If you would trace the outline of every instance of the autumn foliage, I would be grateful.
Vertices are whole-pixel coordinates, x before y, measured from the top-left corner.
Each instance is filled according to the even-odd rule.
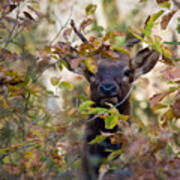
[[[119,121],[121,125],[123,135],[119,140],[115,134],[97,136],[91,143],[99,143],[109,136],[114,143],[118,141],[123,142],[123,148],[117,151],[112,151],[105,164],[109,164],[112,169],[127,167],[131,167],[134,173],[129,179],[151,180],[160,179],[173,180],[180,179],[180,68],[179,59],[172,49],[179,46],[180,44],[176,39],[169,42],[165,42],[162,37],[153,34],[152,31],[159,23],[163,31],[167,28],[175,13],[179,10],[178,3],[172,9],[172,2],[168,0],[156,0],[159,11],[147,17],[146,22],[140,27],[128,26],[128,37],[125,32],[116,29],[110,30],[97,25],[94,14],[98,5],[90,4],[85,8],[86,18],[77,27],[78,31],[87,33],[87,38],[81,43],[76,39],[75,47],[72,44],[71,38],[75,30],[72,25],[72,21],[67,23],[67,27],[62,28],[61,38],[57,38],[54,42],[44,41],[44,34],[42,35],[38,28],[42,20],[50,18],[49,14],[44,14],[40,11],[39,2],[26,3],[24,0],[2,0],[0,6],[0,124],[0,178],[5,179],[50,179],[78,179],[78,175],[80,166],[80,158],[82,143],[83,129],[85,122],[90,114],[96,114],[104,118],[105,122],[107,128],[113,128]],[[69,103],[66,110],[55,115],[48,111],[46,106],[48,97],[55,97],[54,93],[48,90],[46,86],[42,83],[41,77],[46,70],[56,68],[61,71],[64,66],[70,69],[76,69],[76,73],[81,73],[83,66],[88,68],[91,73],[95,73],[97,69],[96,59],[92,56],[97,53],[101,53],[104,56],[115,59],[116,55],[115,51],[131,54],[128,50],[122,47],[129,38],[135,38],[142,42],[162,55],[160,62],[166,67],[161,73],[167,88],[163,91],[153,95],[147,103],[146,114],[149,118],[148,125],[144,124],[133,112],[131,117],[120,115],[114,106],[109,109],[97,107],[92,107],[93,102],[88,100],[89,90],[85,81],[81,87],[75,87],[69,82],[63,81],[58,77],[52,77],[50,80],[52,85],[56,87],[64,90],[65,98]],[[139,103],[132,94],[132,111],[136,109],[136,105]],[[177,21],[177,27],[175,30],[180,36],[180,16]],[[112,161],[117,154],[121,155],[118,160]],[[128,117],[132,123],[130,127],[127,122]],[[77,76],[77,80],[82,80],[82,76]],[[125,41],[118,42],[119,38],[125,39]],[[133,50],[135,51],[139,48],[138,46]],[[74,103],[78,99],[78,105]],[[85,28],[89,28],[88,33]],[[102,171],[106,166],[102,166]],[[140,4],[145,1],[139,1]]]

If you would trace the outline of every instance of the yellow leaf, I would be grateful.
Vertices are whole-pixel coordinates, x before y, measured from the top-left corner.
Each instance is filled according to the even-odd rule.
[[[51,79],[51,83],[54,87],[55,86],[59,83],[60,79],[56,77],[52,77]]]
[[[97,71],[97,67],[96,60],[94,57],[90,57],[84,60],[85,64],[89,71],[93,73],[94,75]]]
[[[158,104],[152,107],[154,108],[151,108],[155,111],[160,110],[158,109],[166,108],[168,106],[163,104],[162,104]]]
[[[103,141],[108,137],[105,136],[99,135],[94,138],[96,139],[93,139],[93,140],[88,143],[90,144],[94,144],[99,143]]]

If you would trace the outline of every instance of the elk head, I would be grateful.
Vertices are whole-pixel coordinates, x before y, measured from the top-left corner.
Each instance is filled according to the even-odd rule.
[[[139,76],[148,72],[153,68],[158,60],[160,54],[155,51],[146,48],[138,52],[136,56],[132,58],[127,54],[118,52],[113,52],[117,54],[117,58],[113,59],[105,57],[100,54],[93,56],[96,60],[97,72],[93,73],[87,69],[83,63],[82,68],[82,72],[90,84],[91,95],[91,99],[97,104],[95,105],[104,106],[107,102],[115,104],[123,100],[126,95],[130,89],[131,85]],[[75,69],[69,68],[71,70],[76,71]],[[71,63],[73,60],[71,58]]]
[[[91,73],[85,74],[90,83],[91,93],[91,99],[96,102],[97,105],[103,106],[107,102],[114,104],[115,104],[123,100],[123,99],[126,95],[130,89],[131,85],[131,83],[135,80],[142,74],[144,74],[150,71],[155,65],[159,57],[159,53],[156,52],[147,48],[146,48],[137,53],[137,55],[133,58],[131,59],[128,54],[125,54],[116,52],[119,58],[115,59],[115,60],[103,57],[99,57],[99,59],[97,59],[97,72],[94,74]]]
[[[137,53],[135,57],[131,58],[129,54],[115,51],[111,49],[109,45],[102,44],[102,46],[93,54],[88,55],[87,53],[85,58],[92,57],[95,59],[97,68],[96,72],[92,73],[83,63],[79,63],[79,67],[82,67],[82,72],[90,84],[91,94],[91,98],[97,105],[101,106],[105,106],[106,102],[110,103],[115,104],[123,100],[123,99],[129,91],[132,83],[141,75],[146,73],[150,71],[155,65],[159,58],[159,53],[154,50],[147,48],[141,50]],[[71,25],[74,31],[85,44],[89,43],[87,39],[77,30],[73,21],[71,21]],[[114,53],[115,58],[111,58],[104,55],[101,51],[110,51]],[[73,62],[74,57],[72,57],[66,61],[68,64],[70,70],[77,71],[71,66],[71,62]],[[139,42],[137,39],[131,42],[133,43],[128,42],[126,47],[129,47]],[[76,54],[76,50],[69,46],[70,51]]]

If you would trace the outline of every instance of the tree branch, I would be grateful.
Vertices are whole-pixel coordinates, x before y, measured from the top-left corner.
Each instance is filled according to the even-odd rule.
[[[65,24],[63,25],[62,26],[60,22],[61,27],[55,36],[50,42],[49,45],[52,45],[56,39],[60,36],[62,31],[66,28],[69,23],[70,20],[72,16],[73,7],[71,7],[70,15],[69,16]]]
[[[75,25],[74,20],[71,20],[71,24],[70,22],[72,29],[73,27],[73,29],[75,33],[76,35],[77,33],[77,35],[81,40],[83,42],[87,43],[88,41],[84,35],[79,31],[77,29]]]

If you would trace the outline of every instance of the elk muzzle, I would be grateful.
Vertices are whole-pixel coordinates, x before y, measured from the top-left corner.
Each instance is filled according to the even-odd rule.
[[[99,88],[101,93],[108,97],[114,94],[116,94],[116,89],[117,91],[116,85],[113,83],[102,83]]]

